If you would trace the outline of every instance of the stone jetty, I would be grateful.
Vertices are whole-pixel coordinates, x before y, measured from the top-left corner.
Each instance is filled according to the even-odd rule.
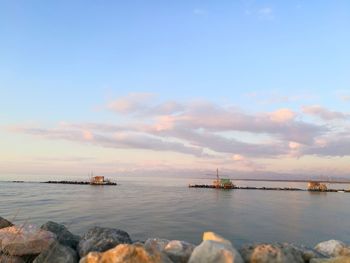
[[[65,184],[82,185],[94,185],[90,182],[86,181],[44,181],[46,182],[42,182],[40,183],[55,184]],[[102,185],[114,185],[114,186],[118,184],[114,182],[107,182],[103,184],[99,184]]]
[[[246,244],[240,247],[236,247],[228,240],[212,232],[204,232],[201,244],[194,244],[181,240],[169,240],[155,237],[142,241],[134,241],[127,232],[116,228],[93,227],[81,236],[75,235],[68,230],[64,225],[50,221],[40,227],[32,225],[15,225],[0,216],[0,263],[22,263],[26,262],[37,263],[96,263],[100,262],[107,263],[309,263],[350,263],[350,245],[338,240],[330,240],[318,243],[314,248],[288,243],[264,243]]]
[[[246,186],[248,187],[233,186],[228,188],[218,187],[214,185],[202,184],[191,184],[190,183],[189,188],[202,188],[213,189],[232,190],[261,190],[280,191],[300,191],[319,192],[339,192],[350,193],[350,189],[336,189],[318,190],[311,190],[298,188],[288,187],[256,187]]]

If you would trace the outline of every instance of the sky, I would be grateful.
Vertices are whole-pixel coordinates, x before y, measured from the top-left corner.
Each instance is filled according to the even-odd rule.
[[[85,175],[91,171],[99,174],[161,176],[199,175],[206,171],[224,170],[231,175],[262,177],[268,174],[278,174],[286,176],[313,176],[350,177],[350,1],[256,1],[252,0],[222,1],[188,0],[182,1],[18,1],[2,0],[0,7],[0,179],[59,175],[74,176]]]

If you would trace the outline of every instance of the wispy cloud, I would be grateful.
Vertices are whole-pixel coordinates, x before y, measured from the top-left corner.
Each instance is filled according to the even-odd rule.
[[[108,103],[107,106],[108,109],[117,113],[131,114],[135,114],[141,116],[153,115],[157,115],[172,114],[183,110],[185,108],[182,104],[175,101],[168,101],[156,104],[152,102],[154,102],[155,95],[148,93],[131,93],[126,96],[116,99]]]
[[[117,115],[123,117],[124,123],[73,123],[61,122],[51,128],[29,125],[10,127],[12,132],[21,133],[51,140],[63,140],[105,148],[116,149],[146,150],[160,153],[164,152],[182,154],[186,157],[191,156],[199,167],[209,167],[220,164],[227,167],[231,164],[243,170],[265,169],[261,160],[276,160],[282,158],[300,158],[304,156],[350,156],[349,137],[344,122],[333,122],[331,127],[327,122],[331,120],[344,120],[350,117],[347,113],[334,111],[320,106],[304,106],[300,112],[287,108],[278,108],[272,111],[249,113],[236,107],[219,104],[203,100],[195,100],[187,102],[177,101],[156,101],[152,95],[135,93],[107,102],[106,107]],[[323,122],[314,122],[308,118],[303,118],[310,114],[321,118]]]
[[[258,16],[262,19],[269,20],[273,20],[274,18],[274,12],[272,8],[270,7],[264,7],[260,9],[257,12]]]
[[[153,136],[150,134],[145,134],[138,132],[115,132],[111,134],[104,134],[91,131],[86,131],[86,129],[78,130],[80,129],[54,128],[50,129],[38,128],[17,127],[15,131],[54,140],[67,140],[82,143],[86,143],[103,147],[119,149],[143,149],[157,151],[170,151],[199,156],[204,155],[201,148],[193,146],[186,146],[184,143],[171,141],[161,138]]]
[[[343,101],[349,102],[350,100],[350,95],[343,95],[339,97],[341,98],[340,99]]]
[[[303,151],[303,154],[312,154],[320,156],[339,156],[341,157],[350,155],[350,138],[349,133],[346,135],[337,134],[333,136],[327,136],[319,138],[313,146],[305,148]]]
[[[290,103],[296,103],[314,101],[317,97],[316,95],[312,94],[299,92],[295,94],[282,94],[276,91],[270,91],[260,92],[254,91],[256,92],[250,92],[245,94],[245,97],[253,99],[255,101],[260,104],[265,105],[285,104]]]
[[[311,106],[304,106],[302,109],[303,113],[315,116],[327,121],[332,120],[341,119],[345,120],[350,118],[350,114],[341,112],[333,111],[330,110],[319,105],[313,105]]]

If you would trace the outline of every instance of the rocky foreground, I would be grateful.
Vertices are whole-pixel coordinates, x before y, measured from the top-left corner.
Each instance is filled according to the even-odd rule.
[[[212,232],[204,232],[202,244],[196,245],[184,241],[155,238],[148,239],[144,242],[132,240],[127,232],[122,230],[110,228],[94,227],[88,230],[82,237],[72,234],[64,225],[49,221],[40,227],[31,225],[17,226],[0,216],[0,263],[21,263],[25,262],[42,263],[46,262],[51,263],[95,263],[99,262],[108,263],[130,263],[134,262],[147,263],[153,262],[158,263],[248,263],[272,263],[293,262],[302,263],[306,262],[315,263],[350,263],[350,247],[339,240],[331,240],[319,243],[313,249],[299,245],[285,243],[263,244],[249,244],[237,249],[226,239]]]

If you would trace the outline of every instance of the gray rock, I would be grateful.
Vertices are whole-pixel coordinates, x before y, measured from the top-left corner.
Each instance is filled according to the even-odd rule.
[[[132,244],[140,244],[144,245],[145,243],[145,241],[143,240],[132,240]]]
[[[187,263],[194,249],[195,249],[195,245],[188,243],[188,242],[176,240],[171,240],[165,247],[163,251],[174,263]]]
[[[330,240],[326,241],[319,243],[315,246],[315,250],[328,256],[334,257],[341,256],[345,256],[350,255],[350,248],[346,244],[341,241],[337,240]]]
[[[77,249],[80,257],[83,257],[92,251],[103,252],[116,246],[120,244],[130,244],[131,242],[130,236],[124,231],[117,229],[97,227],[93,227],[86,233],[82,237],[78,245]]]
[[[158,238],[150,238],[146,240],[144,245],[146,249],[156,249],[160,251],[163,251],[168,243],[170,242],[170,240]]]
[[[306,262],[310,262],[312,258],[328,258],[327,256],[323,254],[312,248],[306,247],[305,246],[292,244],[293,247],[297,250],[301,252],[303,259]]]
[[[232,247],[226,244],[215,241],[209,240],[205,240],[198,246],[194,249],[188,262],[191,263],[244,263],[241,257],[237,251],[232,249]]]
[[[59,224],[55,222],[49,221],[40,227],[42,228],[41,229],[49,231],[53,233],[57,236],[57,239],[62,245],[72,247],[70,248],[76,249],[77,246],[80,240],[80,237],[71,233],[63,224]]]
[[[164,253],[175,263],[187,263],[195,247],[195,245],[189,243],[184,241],[174,240],[170,241],[166,239],[163,239],[156,238],[152,239],[147,239],[145,243],[145,248],[149,250],[158,250],[163,253]]]
[[[226,240],[212,232],[206,232],[203,236],[203,242],[193,250],[193,251],[188,262],[191,263],[243,263],[243,260],[241,256],[228,240]]]
[[[54,263],[77,263],[78,261],[78,256],[75,250],[74,250],[70,247],[64,246],[57,242],[55,242],[45,251],[40,254],[40,255],[36,257],[33,263],[49,263],[47,262]]]
[[[15,256],[3,255],[0,254],[0,263],[25,263],[26,261],[20,257]]]
[[[248,245],[244,246],[239,250],[245,262],[250,263],[304,263],[303,255],[301,251],[297,250],[294,246],[286,243],[277,243],[275,244],[260,244]]]
[[[25,226],[13,226],[1,229],[0,230],[0,249],[5,253],[9,255],[15,256],[19,256],[34,255],[39,254],[44,251],[54,242],[56,238],[55,234],[48,231],[42,230],[32,225]]]
[[[11,226],[13,226],[13,224],[7,220],[1,217],[0,218],[0,229],[5,228]]]

